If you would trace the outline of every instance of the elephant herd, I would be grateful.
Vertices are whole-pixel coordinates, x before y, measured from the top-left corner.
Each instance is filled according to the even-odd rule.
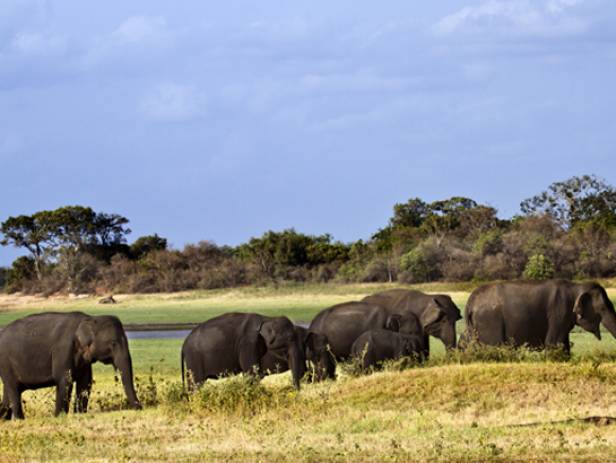
[[[377,366],[384,360],[413,355],[420,360],[429,358],[429,336],[439,338],[448,349],[464,348],[472,342],[490,345],[504,344],[539,348],[560,346],[568,352],[570,348],[569,334],[576,325],[600,338],[600,323],[616,338],[616,312],[604,288],[596,283],[576,283],[564,280],[549,280],[540,282],[517,281],[488,284],[480,287],[471,294],[465,309],[466,329],[457,343],[456,322],[461,319],[460,311],[449,296],[426,294],[416,290],[394,289],[377,293],[360,300],[336,305],[318,313],[307,328],[296,326],[287,317],[269,317],[253,313],[228,313],[211,319],[195,327],[184,341],[181,352],[182,382],[189,378],[189,387],[197,387],[206,380],[241,372],[260,375],[290,370],[297,389],[309,363],[313,364],[315,380],[335,379],[336,361],[358,357],[363,368]],[[56,386],[56,415],[68,412],[73,385],[76,390],[74,412],[86,412],[92,384],[92,363],[98,361],[112,365],[119,371],[129,404],[136,409],[142,408],[134,389],[132,363],[125,332],[119,320],[112,316],[91,316],[78,312],[66,313],[46,313],[28,316],[9,324],[0,334],[0,376],[4,386],[0,418],[24,418],[21,395],[25,390]]]

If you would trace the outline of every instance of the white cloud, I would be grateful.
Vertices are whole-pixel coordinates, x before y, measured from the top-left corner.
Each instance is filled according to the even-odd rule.
[[[167,28],[166,20],[161,17],[134,16],[127,19],[114,30],[111,35],[112,40],[119,44],[126,44],[159,41],[169,36],[169,32]]]
[[[112,62],[127,69],[142,67],[144,62],[155,61],[160,58],[160,54],[167,52],[174,47],[175,37],[173,32],[168,26],[166,20],[162,17],[140,16],[133,16],[126,19],[111,32],[98,38],[95,43],[82,57],[82,66],[86,69],[108,67]]]
[[[205,97],[193,87],[169,83],[165,83],[158,86],[143,98],[140,105],[141,111],[147,116],[153,119],[167,121],[179,121],[188,120],[205,115]]]
[[[16,53],[24,55],[39,55],[59,53],[66,51],[67,47],[66,39],[63,37],[35,32],[20,32],[15,34],[9,45],[9,49]]]
[[[548,36],[574,35],[585,31],[589,25],[585,20],[572,14],[571,9],[582,1],[580,0],[542,0],[538,1],[522,0],[488,0],[477,6],[468,6],[441,19],[434,27],[434,31],[437,35],[446,36],[454,34],[481,34],[487,32],[494,32],[502,34]]]
[[[313,73],[303,76],[301,80],[302,87],[308,90],[316,90],[340,92],[363,92],[386,91],[396,91],[403,90],[414,82],[408,78],[404,79],[379,75],[373,71],[368,69],[362,69],[353,73],[345,74],[319,74]]]

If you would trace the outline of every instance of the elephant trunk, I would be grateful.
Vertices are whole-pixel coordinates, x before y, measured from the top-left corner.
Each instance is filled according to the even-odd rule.
[[[134,387],[132,362],[128,348],[127,341],[125,341],[124,345],[118,347],[113,356],[113,366],[120,371],[121,380],[125,391],[125,393],[131,407],[135,409],[141,409],[142,407],[137,395]]]
[[[612,336],[616,338],[616,313],[613,311],[609,311],[602,316],[601,322],[607,329],[612,335]]]
[[[455,322],[451,323],[444,323],[442,328],[440,332],[440,338],[445,345],[447,349],[456,349],[456,337]]]
[[[292,344],[289,348],[288,353],[288,362],[292,373],[293,381],[295,388],[299,390],[300,388],[300,381],[306,372],[305,357],[303,350],[298,342]]]
[[[332,354],[327,350],[322,356],[320,363],[319,361],[320,370],[317,375],[317,379],[320,380],[328,378],[331,379],[336,379],[336,364]]]

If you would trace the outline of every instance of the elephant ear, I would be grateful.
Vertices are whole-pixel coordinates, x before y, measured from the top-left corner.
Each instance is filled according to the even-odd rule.
[[[599,340],[601,339],[600,326],[601,316],[594,311],[592,304],[592,296],[589,292],[584,292],[576,300],[573,311],[574,311],[576,319],[576,324],[595,335]]]
[[[76,357],[78,361],[83,360],[87,363],[92,363],[93,359],[94,345],[94,340],[95,338],[91,320],[86,319],[79,324],[76,330],[74,340],[75,350]]]
[[[437,300],[433,299],[433,303],[429,305],[427,309],[421,314],[420,319],[421,324],[424,329],[428,326],[434,323],[440,319],[444,312]]]
[[[385,324],[385,329],[396,332],[399,332],[400,328],[401,319],[401,315],[397,314],[393,314],[389,316],[388,317]]]
[[[259,327],[257,331],[260,336],[264,341],[267,347],[270,348],[276,339],[276,331],[271,322],[262,322]]]

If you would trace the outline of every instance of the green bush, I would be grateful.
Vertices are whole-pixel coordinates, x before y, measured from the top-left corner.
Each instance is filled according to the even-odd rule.
[[[481,256],[494,255],[498,253],[502,250],[503,246],[503,242],[502,238],[503,232],[499,229],[488,231],[480,235],[473,245],[473,251]]]
[[[542,254],[535,254],[529,258],[524,270],[523,274],[525,278],[530,279],[536,280],[547,279],[551,278],[554,274],[554,266],[548,258]]]
[[[403,274],[403,279],[407,282],[411,283],[431,281],[433,279],[434,267],[430,265],[428,257],[424,249],[418,246],[402,256],[400,260],[400,269]]]

